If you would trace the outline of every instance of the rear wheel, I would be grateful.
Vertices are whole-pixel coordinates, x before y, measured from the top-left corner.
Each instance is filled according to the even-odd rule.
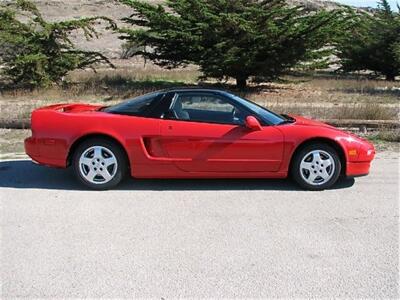
[[[327,144],[319,143],[312,145],[308,145],[299,151],[294,158],[292,165],[291,172],[294,180],[302,187],[309,190],[323,190],[328,188],[335,184],[339,177],[341,170],[341,162],[336,150]]]
[[[92,189],[103,190],[112,188],[118,185],[125,176],[127,168],[127,162],[124,153],[119,145],[109,140],[98,138],[93,138],[82,143],[78,146],[73,156],[73,166],[75,175],[83,184]]]

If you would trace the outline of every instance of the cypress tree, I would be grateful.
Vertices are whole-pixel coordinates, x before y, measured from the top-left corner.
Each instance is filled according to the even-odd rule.
[[[0,4],[0,67],[0,74],[3,80],[10,81],[17,85],[33,87],[44,87],[54,83],[58,83],[69,71],[77,69],[91,68],[98,63],[105,63],[112,65],[108,59],[100,53],[93,51],[84,51],[76,48],[70,38],[70,33],[77,30],[82,30],[86,38],[90,39],[98,37],[94,25],[100,21],[104,21],[111,27],[115,27],[114,22],[106,17],[97,17],[57,22],[47,22],[42,16],[37,8],[32,2],[25,0],[18,0],[11,4]]]
[[[337,47],[338,51],[337,55],[341,60],[342,66],[342,70],[346,72],[373,70],[376,74],[385,76],[386,80],[393,81],[400,73],[400,13],[392,10],[387,0],[381,0],[377,10],[371,14],[363,13],[359,13],[353,20],[352,26],[350,27],[339,41]]]
[[[329,41],[337,28],[343,21],[343,14],[339,11],[329,11],[308,12],[301,6],[289,7],[284,0],[167,0],[164,4],[154,5],[147,2],[132,0],[117,0],[133,8],[133,14],[123,20],[128,26],[120,29],[121,37],[134,47],[133,55],[141,55],[163,67],[170,68],[192,64],[198,65],[206,78],[235,78],[237,86],[243,88],[251,77],[263,80],[275,79],[300,63],[307,61],[313,61],[325,66],[323,58],[328,54]]]

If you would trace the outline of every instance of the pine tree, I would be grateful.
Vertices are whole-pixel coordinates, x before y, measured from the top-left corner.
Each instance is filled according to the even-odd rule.
[[[235,78],[238,87],[245,87],[250,77],[265,80],[275,79],[303,61],[317,60],[321,66],[328,51],[329,41],[337,28],[343,21],[343,13],[338,11],[332,12],[324,11],[309,13],[301,7],[289,7],[284,0],[167,0],[164,6],[133,0],[117,0],[133,8],[134,12],[131,16],[122,20],[130,27],[121,29],[121,38],[127,40],[129,44],[135,47],[136,51],[132,51],[132,55],[141,55],[163,67],[170,68],[192,64],[198,65],[206,78]]]
[[[346,72],[373,70],[376,74],[385,76],[387,80],[392,81],[400,74],[400,13],[392,10],[387,0],[380,0],[378,8],[372,15],[365,13],[361,13],[353,20],[353,24],[346,33],[339,41],[337,46],[338,52],[338,56],[341,60],[342,66],[342,70]]]
[[[94,51],[85,51],[77,49],[69,37],[72,31],[82,30],[87,39],[99,37],[93,25],[100,21],[104,21],[111,27],[115,27],[114,22],[107,18],[103,17],[83,18],[78,20],[55,22],[47,22],[42,16],[37,8],[32,2],[25,0],[18,0],[11,4],[1,4],[0,9],[0,67],[0,75],[3,80],[10,81],[21,86],[40,87],[48,86],[54,82],[58,83],[69,71],[77,69],[91,68],[98,63],[106,63],[111,65],[110,61],[102,54]]]

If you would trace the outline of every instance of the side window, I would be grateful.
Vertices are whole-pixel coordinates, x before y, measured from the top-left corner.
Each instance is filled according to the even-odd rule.
[[[183,94],[178,94],[173,104],[172,109],[175,119],[182,120],[228,124],[243,124],[244,120],[246,116],[245,112],[231,104],[225,99],[217,95],[209,94],[203,94],[181,93]]]
[[[183,109],[188,110],[202,110],[218,112],[231,112],[234,108],[234,106],[221,99],[211,95],[198,96],[187,96],[179,96],[178,98],[182,103]]]

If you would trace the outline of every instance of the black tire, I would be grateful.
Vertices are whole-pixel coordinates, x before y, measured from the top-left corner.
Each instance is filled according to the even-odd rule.
[[[290,172],[292,177],[303,189],[317,191],[327,189],[333,186],[337,181],[341,173],[342,166],[340,158],[337,152],[334,148],[327,144],[323,143],[316,143],[314,144],[309,144],[299,150],[295,155],[292,162]],[[321,184],[311,184],[303,178],[307,175],[303,173],[303,177],[301,172],[308,172],[303,170],[302,170],[300,166],[302,161],[311,151],[323,151],[329,154],[333,160],[334,169],[330,175],[330,179],[325,182]],[[322,178],[323,177],[317,177]]]
[[[115,187],[125,178],[128,168],[128,161],[126,156],[121,146],[114,142],[110,140],[102,138],[91,138],[84,141],[78,145],[73,154],[72,159],[72,164],[75,176],[82,184],[91,189],[98,190],[106,190],[111,189]],[[97,183],[93,183],[89,181],[85,177],[81,170],[80,163],[80,159],[83,153],[93,147],[103,147],[103,149],[111,151],[115,158],[118,163],[114,166],[112,171],[113,175],[111,180],[103,183],[99,182]]]

